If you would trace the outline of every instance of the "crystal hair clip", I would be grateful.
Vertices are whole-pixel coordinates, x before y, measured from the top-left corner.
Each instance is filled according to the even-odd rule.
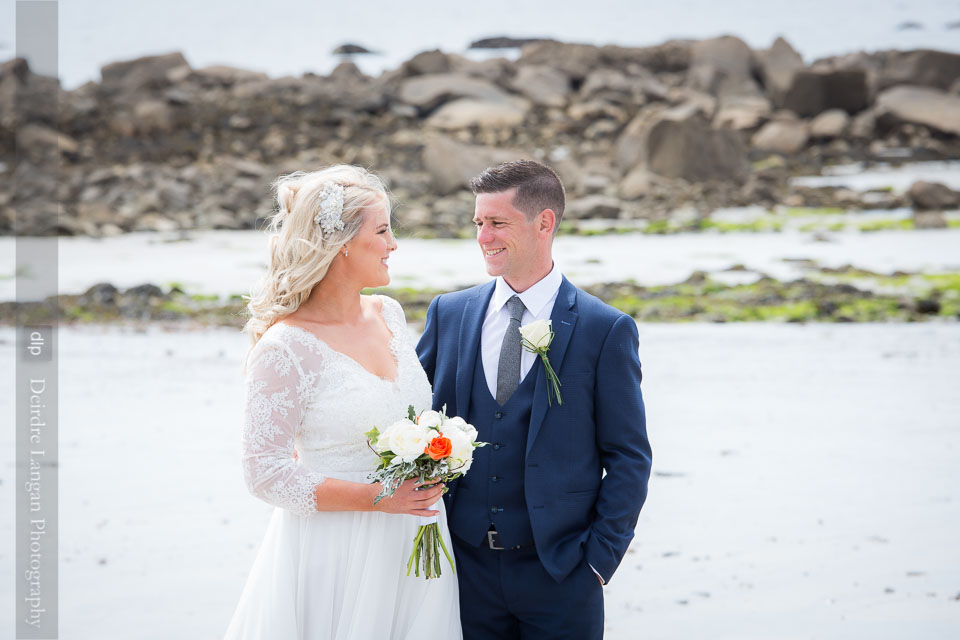
[[[320,202],[320,209],[314,218],[314,222],[321,227],[323,235],[327,236],[331,234],[335,231],[343,230],[344,224],[341,218],[344,200],[344,186],[334,183],[329,183],[324,185],[321,195]]]

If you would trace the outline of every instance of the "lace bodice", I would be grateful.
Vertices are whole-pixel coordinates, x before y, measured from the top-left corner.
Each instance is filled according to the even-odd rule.
[[[375,426],[381,429],[406,416],[408,406],[413,405],[418,412],[432,406],[432,390],[417,357],[401,306],[391,298],[376,295],[382,302],[382,315],[393,336],[390,349],[397,363],[396,380],[385,379],[372,373],[350,357],[332,348],[310,331],[293,325],[275,324],[266,331],[249,355],[246,380],[245,420],[242,439],[244,479],[250,492],[267,502],[301,515],[315,513],[314,487],[330,476],[366,483],[366,475],[377,467],[377,458],[368,447],[364,434]]]

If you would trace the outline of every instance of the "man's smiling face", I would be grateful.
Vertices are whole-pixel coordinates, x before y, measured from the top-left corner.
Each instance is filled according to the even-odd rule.
[[[507,280],[522,280],[536,265],[539,215],[528,221],[527,216],[512,205],[517,189],[511,189],[500,193],[477,193],[474,221],[477,228],[477,240],[483,254],[488,274],[492,276],[502,276]]]

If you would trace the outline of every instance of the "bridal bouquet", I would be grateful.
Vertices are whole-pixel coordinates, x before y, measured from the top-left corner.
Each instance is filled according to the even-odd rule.
[[[407,417],[392,424],[381,432],[375,427],[365,434],[371,447],[380,459],[380,464],[368,478],[382,484],[382,490],[373,502],[377,504],[383,497],[390,497],[404,481],[413,478],[432,483],[450,481],[467,472],[472,464],[474,449],[489,443],[476,442],[477,430],[461,418],[445,416],[445,405],[440,412],[429,410],[417,414],[411,405]],[[441,573],[440,550],[445,555],[452,569],[454,565],[440,532],[436,516],[422,518],[414,542],[414,549],[407,564],[407,576],[414,567],[416,576],[420,575],[421,565],[426,579],[439,577]]]

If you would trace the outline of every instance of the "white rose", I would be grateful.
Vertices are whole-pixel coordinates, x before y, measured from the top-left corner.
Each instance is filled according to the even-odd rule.
[[[378,436],[376,447],[379,451],[392,450],[391,441],[392,436],[405,426],[405,424],[412,424],[407,420],[400,420],[384,429]]]
[[[551,321],[541,319],[520,327],[519,329],[521,336],[525,339],[537,349],[548,348],[552,340]]]
[[[475,427],[458,416],[450,418],[448,418],[444,424],[444,428],[451,426],[467,435],[471,442],[475,442],[477,438],[477,431]]]
[[[378,445],[381,450],[390,450],[404,462],[412,462],[422,455],[431,438],[431,431],[422,425],[415,424],[405,419],[388,426],[378,439]]]
[[[438,411],[428,410],[421,413],[417,421],[420,426],[429,428],[432,427],[440,428],[442,421],[442,416]]]
[[[444,436],[448,438],[451,442],[451,453],[449,461],[449,465],[452,471],[459,472],[466,472],[472,464],[474,447],[473,442],[467,433],[458,428],[454,428],[444,432]]]

